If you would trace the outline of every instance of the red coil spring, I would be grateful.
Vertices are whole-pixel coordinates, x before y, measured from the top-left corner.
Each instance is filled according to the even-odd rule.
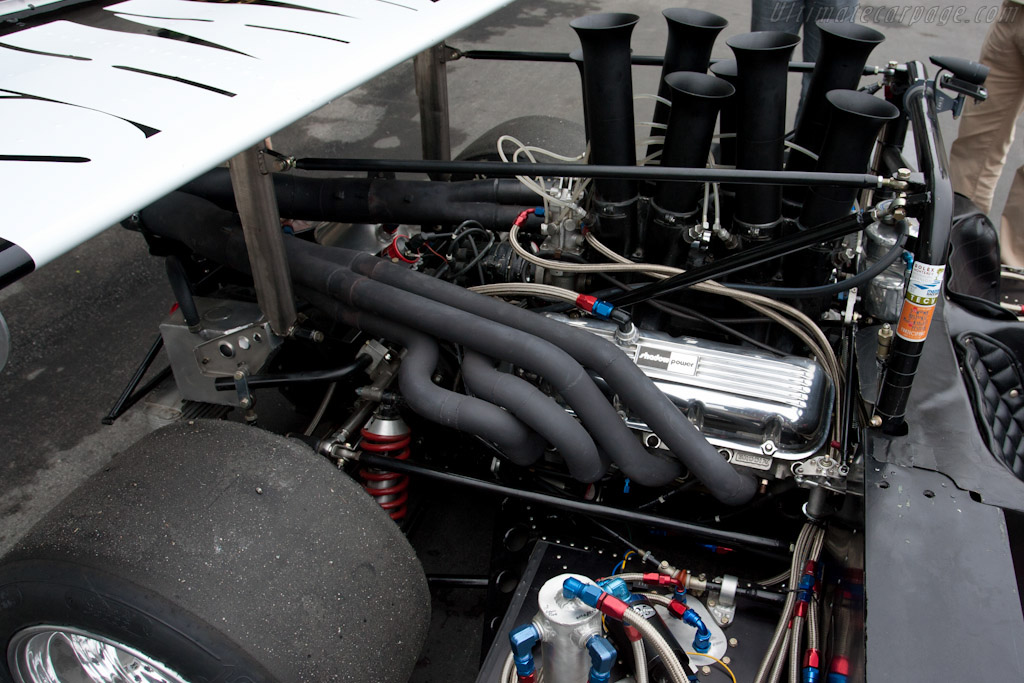
[[[362,468],[359,475],[367,481],[363,488],[377,500],[381,507],[388,512],[393,520],[400,520],[406,516],[407,511],[409,479],[407,475],[367,468]],[[375,434],[364,428],[360,431],[362,436],[361,448],[366,451],[400,460],[407,460],[410,456],[409,446],[411,441],[411,433],[389,436]]]

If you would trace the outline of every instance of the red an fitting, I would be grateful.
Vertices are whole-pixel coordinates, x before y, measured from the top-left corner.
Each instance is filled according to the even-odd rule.
[[[575,304],[581,310],[588,312],[592,312],[597,301],[595,297],[589,295],[581,294],[577,296]]]
[[[635,642],[641,640],[642,636],[638,630],[634,627],[630,625],[626,624],[624,628],[625,633],[630,642]]]
[[[681,619],[687,610],[690,609],[687,605],[677,600],[673,599],[667,606],[668,611],[675,617]]]
[[[536,210],[534,208],[530,208],[523,211],[518,215],[514,222],[514,226],[521,227],[525,223],[529,215],[535,213]]]
[[[848,658],[842,655],[835,655],[831,661],[829,669],[830,673],[836,673],[845,676],[849,676],[850,666]]]
[[[642,579],[644,583],[655,584],[665,586],[667,585],[676,586],[680,585],[679,579],[677,578],[657,573],[644,573]]]
[[[820,669],[820,655],[818,649],[808,649],[805,653],[803,660],[803,667],[812,667],[816,669]]]
[[[612,595],[607,593],[603,593],[598,602],[597,607],[602,613],[621,622],[625,613],[629,609],[629,605]]]

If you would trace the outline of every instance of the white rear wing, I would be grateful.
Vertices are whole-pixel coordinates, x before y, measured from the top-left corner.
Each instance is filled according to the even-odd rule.
[[[293,0],[264,4],[207,3],[190,0],[128,0],[102,9],[138,28],[139,34],[61,20],[57,11],[50,22],[0,36],[0,285],[5,286],[234,155],[352,89],[511,2],[511,0]],[[0,13],[20,9],[23,0],[0,0]],[[192,42],[142,32],[149,28],[193,38]]]

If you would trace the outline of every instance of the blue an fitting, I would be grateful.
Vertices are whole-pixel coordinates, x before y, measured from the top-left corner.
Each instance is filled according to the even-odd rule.
[[[625,602],[629,603],[634,596],[630,591],[626,582],[620,578],[609,578],[597,583],[604,591]]]
[[[905,266],[904,273],[905,271],[905,277],[909,277],[913,274],[914,258],[914,254],[908,251],[904,251],[902,255],[902,260]]]
[[[804,667],[802,671],[802,679],[803,683],[819,683],[820,679],[820,670],[815,667]]]
[[[612,314],[614,307],[612,304],[606,301],[598,299],[594,304],[591,312],[596,316],[604,320],[608,320]]]
[[[607,638],[595,635],[588,640],[586,646],[591,658],[592,663],[589,674],[588,683],[605,683],[609,680],[611,671],[617,659],[617,651]]]
[[[579,599],[590,607],[597,608],[599,600],[604,591],[598,586],[585,583],[573,577],[568,577],[563,584],[563,596],[567,599]]]
[[[543,206],[539,206],[534,208],[534,213],[539,217],[543,217],[545,214],[545,210]]]
[[[541,636],[534,624],[526,624],[512,630],[509,634],[509,639],[517,672],[520,677],[530,676],[535,670],[535,666],[532,651],[533,647],[540,641]]]
[[[848,677],[842,673],[834,672],[830,672],[827,677],[826,683],[848,683]]]
[[[686,610],[682,616],[682,620],[688,625],[697,629],[692,645],[694,650],[700,653],[705,653],[709,651],[711,646],[711,636],[710,632],[699,615],[691,608]]]
[[[614,577],[598,582],[598,585],[607,593],[629,605],[642,602],[646,602],[646,598],[640,595],[635,594],[630,591],[628,585],[623,579]]]
[[[802,602],[810,602],[812,595],[812,591],[815,581],[814,576],[805,574],[801,576],[798,586],[797,593],[797,599]]]

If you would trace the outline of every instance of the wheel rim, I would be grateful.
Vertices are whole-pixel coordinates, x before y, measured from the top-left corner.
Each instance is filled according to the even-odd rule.
[[[61,626],[36,626],[21,631],[14,636],[8,648],[8,659],[15,683],[187,683],[182,677],[160,662],[128,646],[108,638],[79,629]]]

